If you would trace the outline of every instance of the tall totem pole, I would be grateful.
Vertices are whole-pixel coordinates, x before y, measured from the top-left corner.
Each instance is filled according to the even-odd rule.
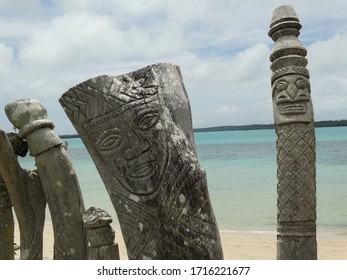
[[[272,75],[271,81],[274,118],[276,130],[277,164],[277,175],[278,179],[277,190],[277,259],[297,259],[317,259],[316,224],[316,182],[315,159],[315,136],[313,110],[310,91],[309,73],[307,69],[306,50],[298,39],[301,27],[299,20],[292,6],[286,5],[275,9],[272,18],[269,35],[275,43],[270,56]]]

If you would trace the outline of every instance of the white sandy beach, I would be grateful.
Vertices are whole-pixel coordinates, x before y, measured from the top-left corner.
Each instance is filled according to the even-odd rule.
[[[225,260],[276,260],[276,232],[235,232],[221,231],[221,237]],[[318,260],[347,260],[347,236],[336,233],[328,233],[324,232],[317,235],[318,249]],[[43,237],[44,246],[43,259],[52,259],[53,253],[53,245],[54,241],[53,234],[53,228],[50,223],[46,223]],[[119,243],[120,257],[123,260],[127,259],[126,251],[123,239],[119,229],[116,229],[116,241]],[[15,237],[15,242],[19,245],[19,232],[18,227],[16,224]],[[15,258],[19,258],[18,252]]]

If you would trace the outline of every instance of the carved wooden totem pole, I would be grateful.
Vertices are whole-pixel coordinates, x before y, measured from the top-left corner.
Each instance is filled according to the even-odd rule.
[[[20,99],[12,102],[6,105],[5,109],[7,116],[13,125],[19,129],[19,135],[27,141],[31,155],[34,156],[40,179],[47,201],[50,210],[54,232],[54,259],[87,259],[87,245],[85,231],[82,218],[84,211],[84,205],[77,177],[67,153],[63,146],[60,137],[53,131],[54,123],[47,119],[47,111],[37,100],[27,99]]]
[[[315,160],[315,136],[313,110],[310,91],[309,73],[306,68],[307,62],[306,56],[307,52],[297,37],[300,35],[301,24],[292,6],[286,5],[278,8],[274,11],[270,28],[269,35],[275,42],[270,58],[273,74],[271,79],[274,116],[276,129],[277,163],[277,174],[278,180],[277,191],[278,195],[277,202],[277,224],[278,228],[277,243],[277,259],[317,259],[316,226],[316,183]]]
[[[116,77],[110,76],[100,76],[82,83],[69,90],[61,97],[60,102],[90,153],[105,184],[118,217],[127,249],[129,259],[222,259],[222,251],[218,229],[208,194],[205,171],[200,167],[196,157],[189,102],[178,66],[168,64],[155,64],[134,72]]]

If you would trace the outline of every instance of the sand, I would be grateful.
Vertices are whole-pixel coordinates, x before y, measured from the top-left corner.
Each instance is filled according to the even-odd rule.
[[[276,232],[235,232],[221,231],[221,237],[224,254],[224,258],[227,260],[276,260]],[[325,232],[317,234],[318,252],[318,260],[347,260],[347,236],[337,233],[330,233]],[[44,233],[44,251],[43,253],[44,259],[52,259],[53,253],[53,241],[54,243],[52,223],[46,223]],[[123,239],[119,229],[116,229],[116,239],[119,245],[120,253],[120,258],[123,260],[127,259],[126,251]],[[18,227],[16,224],[15,241],[19,245],[19,236]],[[16,258],[19,259],[19,253],[17,253]]]

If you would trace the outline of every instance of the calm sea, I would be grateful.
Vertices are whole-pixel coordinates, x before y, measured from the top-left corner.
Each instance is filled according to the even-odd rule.
[[[271,130],[252,130],[248,131],[239,131],[195,133],[195,139],[199,161],[206,171],[210,195],[220,230],[233,231],[276,231],[276,183],[276,163],[275,132]],[[338,232],[342,234],[347,234],[347,127],[336,127],[332,128],[316,128],[317,150],[317,191],[318,231],[327,232]],[[65,139],[69,145],[68,151],[79,179],[86,208],[93,206],[102,208],[109,212],[114,219],[117,227],[116,215],[101,179],[86,149],[79,138]],[[32,158],[28,157],[20,160],[23,168],[33,168],[34,162]]]

